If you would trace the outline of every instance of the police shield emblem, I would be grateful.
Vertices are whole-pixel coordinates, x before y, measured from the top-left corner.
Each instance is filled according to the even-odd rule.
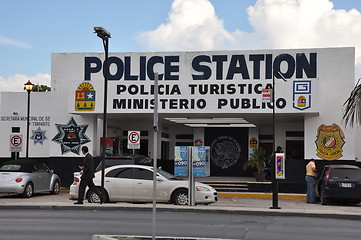
[[[342,148],[345,143],[344,139],[345,137],[344,133],[340,127],[336,124],[335,123],[330,126],[327,126],[323,124],[319,126],[317,133],[317,138],[315,142],[317,147],[316,151],[318,151],[316,155],[322,159],[329,160],[335,160],[341,158],[343,152]]]
[[[78,111],[94,111],[95,109],[95,92],[94,88],[91,83],[86,82],[85,83],[81,83],[78,87],[75,93],[76,94],[75,99],[75,110]]]
[[[302,111],[311,107],[311,81],[307,80],[309,81],[294,81],[293,84],[293,108],[297,109]]]

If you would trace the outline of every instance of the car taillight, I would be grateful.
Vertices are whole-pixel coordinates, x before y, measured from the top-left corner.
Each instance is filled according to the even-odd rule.
[[[23,179],[21,178],[17,178],[16,177],[15,182],[19,183],[23,181]]]
[[[73,185],[77,185],[78,182],[80,182],[80,179],[76,177],[74,177],[73,184]]]
[[[327,169],[325,176],[325,182],[328,182],[329,180],[330,169],[331,171],[330,167],[329,169]]]
[[[94,171],[96,172],[100,172],[102,170],[98,168]]]

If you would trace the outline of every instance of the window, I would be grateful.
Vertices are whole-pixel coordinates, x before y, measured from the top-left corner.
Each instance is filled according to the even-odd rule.
[[[146,169],[136,168],[135,167],[133,172],[134,174],[134,179],[151,180],[153,180],[153,172]]]
[[[7,164],[9,165],[3,165],[0,170],[1,171],[16,171],[20,170],[21,166],[22,165],[11,164]]]
[[[304,132],[302,131],[286,131],[286,137],[304,137]]]
[[[20,133],[20,127],[12,127],[12,133]]]
[[[36,163],[34,169],[35,172],[46,172],[47,170],[47,168],[43,165],[45,164],[40,163]]]
[[[176,135],[176,139],[188,139],[193,140],[193,135],[191,134],[178,134],[180,135]]]
[[[361,179],[361,170],[357,169],[332,169],[330,176],[331,178],[338,179]]]
[[[121,178],[127,178],[131,179],[132,177],[132,169],[130,168],[119,168],[112,170],[106,174],[106,177]]]

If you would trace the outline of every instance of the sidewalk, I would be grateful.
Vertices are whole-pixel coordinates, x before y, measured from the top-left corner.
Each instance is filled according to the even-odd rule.
[[[273,205],[272,194],[268,193],[219,193],[219,201],[207,206],[203,205],[189,206],[177,206],[170,204],[157,204],[157,211],[181,211],[204,212],[212,212],[242,214],[267,215],[276,216],[300,216],[309,217],[332,218],[337,218],[361,220],[361,204],[335,203],[331,205],[324,206],[319,204],[306,204],[304,198],[306,197],[302,194],[279,194],[278,205],[281,209],[270,209]],[[54,210],[67,210],[110,211],[133,210],[147,210],[152,211],[153,203],[143,204],[122,203],[96,204],[91,204],[84,201],[84,205],[74,205],[65,191],[57,195],[48,195],[50,194],[37,195],[29,199],[8,195],[0,194],[0,209],[29,210],[33,209]]]

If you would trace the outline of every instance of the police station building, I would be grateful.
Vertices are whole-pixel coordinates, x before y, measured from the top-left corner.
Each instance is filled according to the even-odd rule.
[[[127,148],[128,131],[140,131],[140,147],[135,153],[153,157],[154,74],[159,73],[159,101],[158,105],[159,117],[158,152],[159,165],[171,172],[174,168],[175,146],[210,146],[211,176],[250,176],[250,172],[242,168],[255,146],[262,146],[269,156],[272,152],[273,142],[273,122],[275,126],[275,145],[284,148],[286,163],[286,181],[303,181],[305,161],[315,157],[317,165],[342,161],[355,164],[360,152],[356,130],[345,126],[342,120],[343,105],[355,85],[355,48],[327,48],[323,49],[294,49],[243,51],[109,53],[109,69],[104,69],[104,53],[52,53],[51,92],[31,92],[30,108],[29,158],[41,158],[65,179],[72,179],[72,173],[77,170],[81,156],[81,146],[87,145],[94,156],[101,156],[101,146],[104,90],[104,73],[108,71],[106,148],[109,155],[120,155],[134,152]],[[27,92],[1,92],[0,157],[4,160],[18,156],[10,137],[21,134],[22,146],[18,157],[25,158],[27,102]],[[272,97],[273,79],[275,83],[275,108],[273,113]],[[273,72],[279,72],[287,81],[282,78]]]

